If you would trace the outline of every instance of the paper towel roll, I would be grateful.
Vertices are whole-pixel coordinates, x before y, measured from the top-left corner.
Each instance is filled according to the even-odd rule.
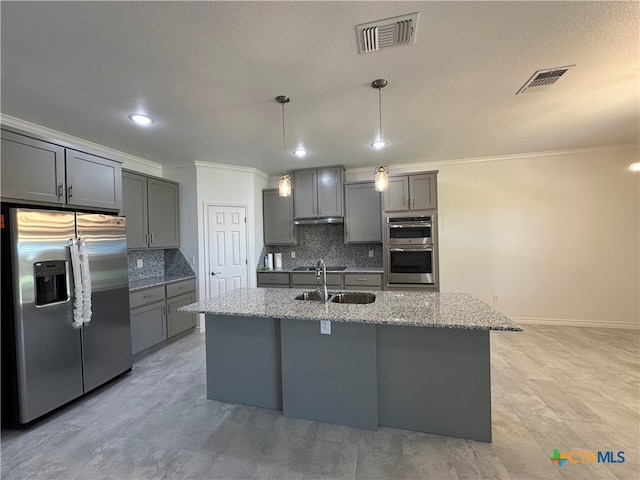
[[[274,256],[274,267],[277,268],[282,268],[282,253],[275,253]]]
[[[273,255],[274,254],[270,253],[268,255],[268,267],[269,269],[273,269],[274,268]]]

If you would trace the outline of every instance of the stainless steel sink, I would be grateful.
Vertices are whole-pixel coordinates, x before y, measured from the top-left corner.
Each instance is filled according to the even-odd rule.
[[[348,267],[344,266],[327,266],[326,269],[327,272],[337,272],[345,270]],[[297,267],[292,270],[297,271],[311,271],[315,272],[316,270],[316,266],[311,266],[307,267],[303,266],[304,267]]]
[[[295,297],[296,300],[313,301],[322,301],[322,297],[315,291],[311,291],[309,292],[305,292]]]
[[[360,292],[347,292],[345,293],[337,293],[333,295],[330,299],[332,303],[355,304],[369,304],[375,302],[376,295],[372,293]]]
[[[329,302],[333,303],[352,304],[369,304],[375,302],[376,294],[365,292],[349,292],[337,293],[329,293]],[[296,296],[294,300],[313,301],[322,301],[321,295],[316,291],[308,291],[310,292],[305,292]]]

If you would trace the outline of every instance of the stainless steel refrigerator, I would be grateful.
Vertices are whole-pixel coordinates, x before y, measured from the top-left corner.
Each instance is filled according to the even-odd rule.
[[[79,397],[132,368],[125,218],[111,215],[19,208],[2,208],[2,302],[3,360],[3,421],[25,424]],[[70,254],[70,244],[83,240],[88,254],[91,285],[91,321],[74,328],[74,277]]]

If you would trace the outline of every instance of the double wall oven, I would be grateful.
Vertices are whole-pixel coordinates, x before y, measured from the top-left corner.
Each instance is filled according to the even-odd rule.
[[[406,285],[427,287],[436,285],[435,226],[434,227],[435,217],[431,215],[420,216],[386,217],[386,252],[385,265],[386,283],[390,286],[399,286]]]

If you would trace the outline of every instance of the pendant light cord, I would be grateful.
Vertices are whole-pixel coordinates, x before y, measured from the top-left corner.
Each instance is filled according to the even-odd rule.
[[[282,131],[283,157],[283,169],[285,176],[286,174],[286,157],[285,136],[285,104],[283,101],[282,106]]]
[[[381,88],[378,88],[379,96],[379,124],[380,136],[379,141],[383,142],[382,127],[382,121],[381,102]]]

